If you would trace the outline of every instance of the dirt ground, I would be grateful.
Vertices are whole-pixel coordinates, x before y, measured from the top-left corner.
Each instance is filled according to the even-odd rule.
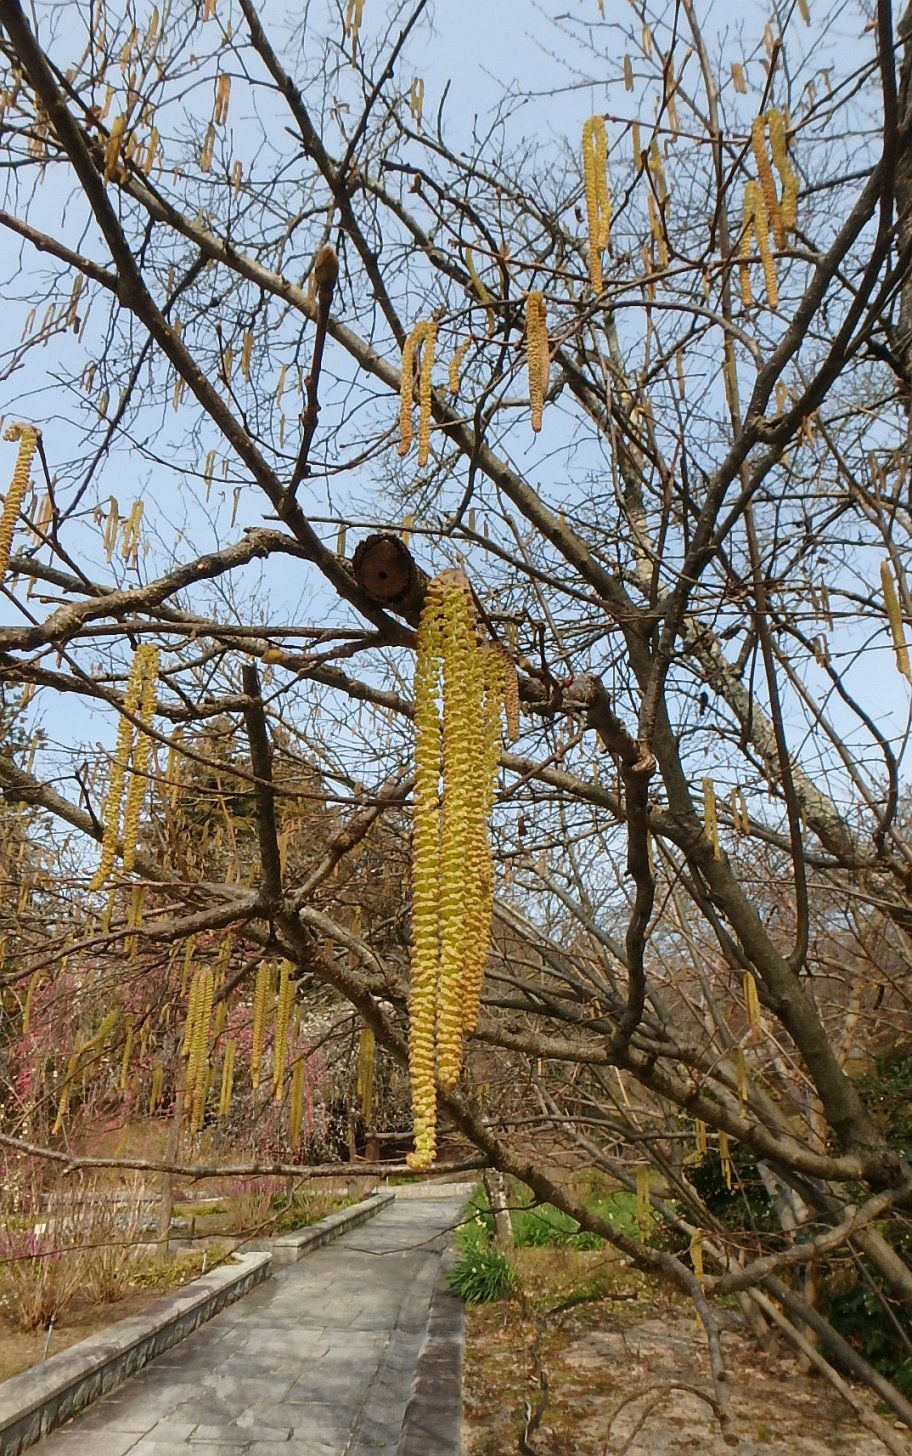
[[[724,1456],[727,1451],[710,1407],[696,1392],[673,1388],[675,1383],[711,1393],[705,1340],[690,1309],[608,1255],[527,1248],[516,1255],[523,1291],[509,1300],[469,1309],[465,1384],[466,1456],[500,1456],[520,1451],[543,1456]],[[765,1355],[732,1317],[722,1338],[733,1392],[732,1404],[742,1456],[874,1456],[884,1450],[824,1381],[801,1372],[795,1360],[782,1352]],[[603,1296],[546,1318],[543,1313],[562,1302],[598,1294]],[[520,1443],[531,1414],[525,1446]]]

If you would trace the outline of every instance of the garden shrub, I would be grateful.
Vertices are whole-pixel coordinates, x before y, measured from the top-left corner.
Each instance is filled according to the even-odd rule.
[[[486,1246],[480,1242],[464,1247],[447,1276],[449,1287],[468,1304],[486,1303],[503,1298],[515,1289],[517,1282],[517,1274],[512,1264],[500,1250],[493,1246]]]

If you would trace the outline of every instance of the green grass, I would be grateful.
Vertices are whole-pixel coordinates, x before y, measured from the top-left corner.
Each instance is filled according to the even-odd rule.
[[[527,1191],[516,1184],[509,1187],[510,1215],[516,1247],[560,1247],[582,1249],[594,1249],[602,1247],[604,1241],[597,1235],[581,1229],[576,1220],[550,1204],[534,1204]],[[601,1188],[592,1192],[586,1200],[586,1207],[623,1233],[638,1238],[635,1195],[625,1190],[608,1190]],[[494,1222],[484,1187],[479,1184],[467,1207],[468,1222],[462,1233],[463,1244],[473,1248],[494,1238]]]

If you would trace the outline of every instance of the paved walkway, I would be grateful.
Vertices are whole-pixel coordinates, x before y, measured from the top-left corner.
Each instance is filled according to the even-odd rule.
[[[431,1294],[449,1231],[458,1221],[470,1188],[456,1195],[398,1199],[368,1223],[274,1275],[74,1420],[30,1449],[39,1456],[165,1456],[188,1449],[200,1456],[369,1456],[395,1456],[426,1327]],[[440,1432],[436,1450],[458,1450],[455,1432]]]

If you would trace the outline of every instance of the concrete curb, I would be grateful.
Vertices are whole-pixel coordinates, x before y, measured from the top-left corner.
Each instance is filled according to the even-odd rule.
[[[441,1262],[431,1299],[426,1336],[419,1356],[411,1394],[403,1419],[396,1456],[460,1456],[462,1449],[462,1383],[465,1330],[465,1310],[463,1301],[449,1289],[446,1278],[453,1257],[447,1256]]]
[[[99,1334],[88,1337],[41,1364],[0,1383],[0,1456],[15,1456],[123,1382],[267,1278],[277,1266],[294,1261],[371,1218],[394,1199],[394,1193],[376,1195],[308,1227],[256,1248],[233,1254],[232,1260],[150,1305],[142,1313],[117,1322]]]
[[[359,1203],[328,1216],[315,1224],[292,1231],[272,1240],[254,1240],[244,1244],[245,1250],[269,1253],[276,1268],[295,1262],[344,1233],[360,1226],[395,1200],[395,1192],[386,1192],[373,1195]]]
[[[140,1314],[118,1321],[107,1330],[89,1338],[0,1384],[0,1456],[14,1456],[122,1382],[161,1353],[175,1345],[226,1306],[241,1297],[271,1274],[271,1261],[268,1254],[250,1253],[233,1256],[235,1261],[214,1270],[155,1302]]]

